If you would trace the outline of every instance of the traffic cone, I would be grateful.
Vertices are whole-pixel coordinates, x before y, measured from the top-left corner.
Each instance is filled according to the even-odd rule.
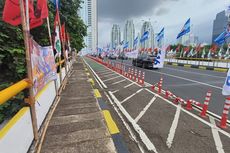
[[[139,81],[141,77],[141,71],[139,70],[137,82],[139,82]]]
[[[135,69],[135,72],[133,77],[133,81],[136,81],[137,75],[137,69]]]
[[[191,109],[192,111],[192,104],[193,100],[191,99],[190,98],[187,102],[186,109],[190,111]]]
[[[211,95],[211,91],[208,91],[206,95],[203,107],[202,112],[200,114],[201,117],[206,117],[206,113],[208,109],[208,107],[210,100]]]
[[[168,89],[165,94],[165,98],[168,99],[172,96],[172,94]]]
[[[133,68],[132,67],[131,72],[129,76],[129,79],[132,80],[134,72]]]
[[[227,97],[225,101],[225,103],[222,116],[220,123],[220,127],[224,129],[228,128],[227,127],[227,124],[228,116],[230,105],[230,97]]]
[[[161,94],[162,88],[163,78],[161,77],[159,82],[158,85],[158,94]]]

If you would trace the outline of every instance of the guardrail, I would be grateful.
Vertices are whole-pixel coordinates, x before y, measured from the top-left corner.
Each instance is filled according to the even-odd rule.
[[[197,58],[192,58],[184,59],[186,58],[182,58],[180,59],[165,59],[166,62],[176,63],[185,64],[195,65],[206,66],[210,67],[225,68],[229,68],[230,66],[230,60],[226,60],[210,59],[211,60],[207,59],[208,60],[200,59],[200,60]]]

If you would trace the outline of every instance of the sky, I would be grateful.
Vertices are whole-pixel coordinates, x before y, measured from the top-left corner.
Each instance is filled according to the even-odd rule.
[[[111,29],[113,24],[119,24],[121,29],[121,39],[123,39],[123,34],[125,22],[126,20],[131,19],[134,21],[136,35],[139,32],[144,21],[151,21],[154,31],[154,33],[158,33],[165,26],[165,44],[171,44],[176,43],[176,37],[179,32],[188,18],[191,18],[191,31],[194,35],[198,36],[201,43],[205,42],[207,43],[211,43],[213,21],[215,18],[216,14],[226,9],[229,4],[230,4],[230,0],[98,0],[98,42],[100,47],[104,46],[110,42]]]

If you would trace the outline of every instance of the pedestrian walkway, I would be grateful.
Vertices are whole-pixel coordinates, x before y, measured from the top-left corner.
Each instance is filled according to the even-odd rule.
[[[78,60],[73,66],[73,72],[68,81],[65,89],[61,95],[61,99],[51,119],[42,145],[41,152],[44,153],[116,153],[113,141],[105,123],[103,116],[96,99],[92,88],[89,81],[86,73],[84,70],[84,66],[81,60]]]

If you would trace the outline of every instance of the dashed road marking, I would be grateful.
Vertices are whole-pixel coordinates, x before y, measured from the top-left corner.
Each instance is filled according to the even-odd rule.
[[[172,123],[168,136],[166,143],[169,149],[170,147],[171,149],[171,145],[172,145],[175,134],[178,124],[180,113],[181,109],[181,105],[179,104],[176,111],[173,122]]]
[[[126,81],[126,79],[125,79],[112,83],[112,85],[115,85],[120,83]]]
[[[215,127],[216,125],[214,118],[210,116],[209,118],[210,122],[215,126],[211,128],[212,132],[212,133],[216,147],[218,153],[225,153],[223,147],[222,142],[220,138],[220,136],[218,132],[218,129]]]
[[[125,102],[129,99],[131,98],[143,90],[143,89],[144,88],[140,89],[131,95],[126,98],[122,101],[121,100],[121,104]]]
[[[115,75],[118,75],[116,73],[112,73],[114,74],[103,75],[103,77],[107,77]]]
[[[136,83],[133,82],[128,85],[124,86],[124,88],[127,88],[133,85],[134,84]]]
[[[141,118],[149,108],[156,99],[156,96],[154,96],[151,100],[139,114],[135,119],[136,123],[137,122],[140,120],[138,119],[142,119]]]
[[[109,81],[120,77],[122,76],[118,76],[104,80],[102,81],[104,82]]]

